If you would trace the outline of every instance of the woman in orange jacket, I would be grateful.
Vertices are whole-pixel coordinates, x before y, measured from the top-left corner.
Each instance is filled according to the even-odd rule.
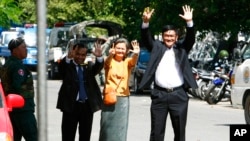
[[[105,74],[105,78],[104,91],[109,88],[116,89],[117,102],[113,105],[105,105],[102,109],[101,116],[101,125],[99,141],[126,141],[127,135],[128,122],[129,110],[129,97],[130,93],[129,88],[129,80],[131,73],[132,68],[136,65],[138,57],[140,51],[139,44],[136,40],[132,41],[131,44],[124,38],[118,38],[113,44],[113,45],[109,52],[109,56],[106,59],[104,65]],[[130,51],[132,52],[132,56],[130,57],[127,56]],[[129,49],[132,44],[133,50]]]

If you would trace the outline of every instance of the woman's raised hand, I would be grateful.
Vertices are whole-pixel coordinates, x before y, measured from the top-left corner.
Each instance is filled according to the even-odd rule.
[[[133,48],[133,50],[129,50],[132,52],[136,54],[139,54],[140,50],[139,43],[137,40],[133,40],[132,42],[131,40],[131,44]]]

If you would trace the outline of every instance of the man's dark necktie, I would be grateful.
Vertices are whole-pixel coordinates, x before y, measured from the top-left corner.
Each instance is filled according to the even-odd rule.
[[[78,71],[79,85],[79,101],[85,102],[83,101],[85,101],[87,97],[84,84],[84,77],[82,68],[79,64],[78,66]]]

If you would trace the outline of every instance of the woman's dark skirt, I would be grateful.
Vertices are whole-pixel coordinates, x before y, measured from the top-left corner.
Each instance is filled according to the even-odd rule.
[[[129,97],[124,97],[118,96],[117,99],[117,103],[113,106],[104,106],[101,113],[101,123],[100,132],[99,141],[126,141],[127,137],[128,122],[129,114]]]

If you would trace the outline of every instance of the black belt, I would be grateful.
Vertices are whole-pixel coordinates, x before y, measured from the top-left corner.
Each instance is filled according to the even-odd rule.
[[[165,91],[169,93],[177,90],[183,89],[183,86],[182,85],[177,87],[169,88],[164,88],[157,85],[154,85],[154,88],[160,90]]]

